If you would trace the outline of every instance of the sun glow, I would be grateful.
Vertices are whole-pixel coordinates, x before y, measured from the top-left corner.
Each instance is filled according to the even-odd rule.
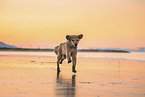
[[[101,1],[97,0],[78,0],[80,1],[75,0],[71,1],[67,0],[42,0],[44,1],[38,0],[2,0],[0,3],[0,37],[1,41],[21,47],[53,47],[61,42],[66,41],[65,36],[68,34],[85,34],[78,47],[84,48],[102,47],[109,47],[130,48],[144,46],[145,40],[144,35],[145,37],[145,26],[144,28],[145,22],[145,2],[142,0],[121,0],[123,1],[117,0],[105,0]]]

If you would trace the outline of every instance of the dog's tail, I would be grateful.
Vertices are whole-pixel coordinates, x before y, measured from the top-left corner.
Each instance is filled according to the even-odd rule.
[[[60,46],[56,46],[54,50],[55,50],[56,56],[58,53],[58,47]]]

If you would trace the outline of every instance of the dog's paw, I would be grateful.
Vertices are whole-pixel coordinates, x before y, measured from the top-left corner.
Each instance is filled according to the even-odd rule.
[[[77,71],[76,70],[72,70],[72,72],[76,73]]]
[[[62,64],[62,61],[59,63]]]
[[[73,61],[69,60],[68,59],[68,63],[71,63]]]

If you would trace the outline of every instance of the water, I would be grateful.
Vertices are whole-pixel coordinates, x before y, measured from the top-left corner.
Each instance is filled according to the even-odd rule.
[[[78,52],[78,59],[79,57],[84,58],[98,58],[113,59],[128,60],[132,60],[145,62],[145,52],[139,52],[123,53],[110,53],[94,52]],[[55,53],[53,52],[25,52],[17,51],[19,52],[15,51],[0,51],[0,56],[32,56],[47,57],[56,57]]]
[[[115,59],[128,60],[132,60],[145,62],[145,52],[132,52],[130,53],[81,53],[77,54],[79,55],[79,57],[94,58],[100,58],[111,59]]]

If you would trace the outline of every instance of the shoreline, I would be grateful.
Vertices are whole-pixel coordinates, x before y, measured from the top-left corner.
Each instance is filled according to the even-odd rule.
[[[96,59],[105,59],[120,60],[127,60],[136,61],[145,62],[145,61],[144,57],[145,59],[144,53],[138,52],[124,53],[104,52],[78,52],[77,57],[80,58]],[[56,52],[50,51],[46,52],[36,51],[37,52],[33,51],[35,52],[31,51],[0,51],[0,56],[11,56],[11,57],[13,56],[18,57],[16,56],[22,57],[20,56],[26,57],[24,56],[37,57],[55,57],[56,59],[57,55],[54,53]],[[132,55],[137,57],[130,57],[133,56],[129,54],[134,54]],[[115,55],[117,54],[121,56],[119,56]],[[111,57],[110,55],[111,53]]]

